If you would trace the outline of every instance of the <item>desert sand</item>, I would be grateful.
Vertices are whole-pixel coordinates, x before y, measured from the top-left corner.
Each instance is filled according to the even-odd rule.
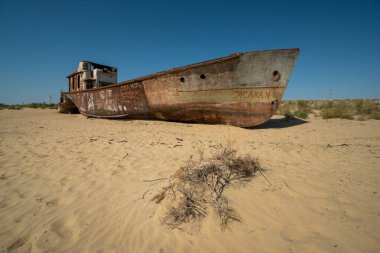
[[[265,124],[256,128],[246,129],[231,126],[191,124],[158,121],[89,119],[81,115],[58,114],[56,110],[24,109],[19,111],[9,110],[0,110],[0,252],[196,252],[380,252],[380,121],[324,120],[314,117],[306,122],[275,117]],[[245,187],[235,188],[231,187],[226,190],[230,203],[241,216],[242,222],[232,224],[231,230],[221,231],[216,214],[211,210],[198,230],[183,231],[163,226],[160,220],[166,209],[150,201],[154,193],[151,183],[142,181],[156,179],[170,176],[191,156],[201,150],[210,155],[218,144],[229,144],[236,148],[240,154],[258,156],[271,185],[258,173]]]

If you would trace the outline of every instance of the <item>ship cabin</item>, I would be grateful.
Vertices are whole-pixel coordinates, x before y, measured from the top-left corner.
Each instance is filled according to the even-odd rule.
[[[69,92],[73,92],[91,89],[105,86],[117,83],[117,68],[109,66],[103,65],[88,61],[80,61],[77,71],[67,76],[68,80],[69,89],[68,90]]]

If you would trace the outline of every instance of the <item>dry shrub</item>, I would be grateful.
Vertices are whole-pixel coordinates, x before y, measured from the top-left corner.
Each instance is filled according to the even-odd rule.
[[[380,111],[378,108],[378,111],[374,111],[370,112],[369,117],[371,119],[380,120]]]
[[[363,118],[370,119],[374,119],[379,120],[380,118],[380,107],[379,103],[374,101],[368,100],[358,99],[360,100],[354,100],[355,107],[358,115],[363,116]]]
[[[180,193],[183,193],[179,195],[179,199],[176,205],[169,207],[168,211],[163,219],[163,223],[167,225],[172,228],[176,228],[180,226],[185,223],[193,221],[199,221],[205,217],[207,213],[205,205],[200,201],[199,202],[199,197],[195,191],[190,189],[186,189],[186,190]]]
[[[227,198],[223,197],[220,197],[216,203],[214,205],[219,216],[220,220],[220,226],[222,231],[225,231],[226,229],[230,229],[230,224],[233,222],[239,222],[241,221],[240,217],[233,208],[229,206]]]
[[[353,106],[345,101],[330,101],[323,105],[322,106],[321,111],[321,115],[323,119],[337,118],[348,119],[353,119],[354,117],[354,110]]]
[[[210,159],[203,159],[203,152],[200,152],[199,159],[196,160],[192,157],[178,170],[168,179],[167,183],[151,200],[157,203],[165,202],[167,206],[167,211],[162,221],[171,228],[177,228],[186,223],[200,221],[207,216],[207,207],[211,206],[216,212],[220,219],[220,224],[222,231],[229,229],[232,222],[240,221],[240,217],[230,205],[227,198],[223,196],[224,190],[230,186],[241,186],[252,178],[257,171],[262,170],[257,159],[249,155],[243,156],[237,156],[237,152],[234,148],[220,146]]]
[[[283,115],[287,117],[297,117],[303,119],[307,119],[309,114],[312,110],[312,102],[310,101],[303,100],[300,100],[296,101],[282,101],[278,109],[278,113],[279,115]]]

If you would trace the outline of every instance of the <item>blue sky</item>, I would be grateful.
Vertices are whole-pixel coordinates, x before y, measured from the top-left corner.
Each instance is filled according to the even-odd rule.
[[[74,71],[79,61],[83,59],[118,67],[120,81],[188,64],[220,57],[238,52],[299,47],[301,51],[284,97],[286,99],[368,98],[380,98],[380,1],[323,1],[163,1],[41,1],[10,1],[0,0],[0,103],[48,102],[50,94],[57,103],[60,90],[67,90],[66,75]]]

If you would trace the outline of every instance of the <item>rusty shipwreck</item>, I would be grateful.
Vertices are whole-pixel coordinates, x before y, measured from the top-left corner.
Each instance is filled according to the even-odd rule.
[[[283,50],[269,50],[235,54],[225,57],[172,69],[123,82],[117,83],[117,68],[86,61],[81,61],[76,72],[67,76],[68,80],[69,92],[61,92],[61,99],[58,110],[63,113],[70,113],[79,112],[88,117],[111,118],[156,119],[176,121],[218,124],[229,124],[242,127],[247,127],[262,124],[271,118],[278,106],[287,85],[300,49],[285,49]]]

